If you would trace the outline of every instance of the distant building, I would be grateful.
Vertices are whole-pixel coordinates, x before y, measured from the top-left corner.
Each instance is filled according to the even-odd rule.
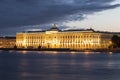
[[[14,47],[16,43],[16,37],[0,37],[0,48],[14,48]]]
[[[111,38],[113,35],[113,34],[98,32],[94,31],[93,29],[81,30],[66,30],[62,31],[60,30],[55,26],[50,29],[45,31],[33,32],[29,32],[17,33],[16,36],[16,44],[17,48],[68,48],[73,50],[88,49],[107,49],[111,43]]]

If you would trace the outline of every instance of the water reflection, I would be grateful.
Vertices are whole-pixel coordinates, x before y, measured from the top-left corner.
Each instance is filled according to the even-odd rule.
[[[110,55],[111,55],[114,53],[112,52],[107,53]]]
[[[119,73],[120,75],[120,54],[108,53],[104,54],[97,53],[93,52],[83,52],[85,53],[79,52],[57,52],[53,51],[49,52],[43,51],[9,51],[11,52],[6,51],[2,51],[0,55],[0,80],[120,80]],[[11,53],[13,54],[8,54]]]
[[[0,50],[0,52],[1,54],[3,50]]]

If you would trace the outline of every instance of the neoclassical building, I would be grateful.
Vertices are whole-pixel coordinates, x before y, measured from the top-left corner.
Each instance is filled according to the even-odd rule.
[[[73,50],[90,49],[107,49],[111,43],[111,38],[113,35],[114,34],[99,32],[97,32],[92,29],[80,30],[62,30],[64,31],[59,30],[56,26],[53,26],[53,27],[45,31],[31,31],[19,33],[16,34],[16,44],[17,48],[28,48],[32,49],[31,48],[35,49],[40,48],[68,48]]]

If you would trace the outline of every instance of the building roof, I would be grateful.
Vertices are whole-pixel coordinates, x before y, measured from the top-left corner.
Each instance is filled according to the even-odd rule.
[[[71,29],[67,30],[63,30],[63,32],[67,32],[76,31],[74,32],[78,31],[89,32],[95,32],[94,29]]]
[[[12,36],[3,36],[5,37],[0,37],[0,39],[16,39],[16,37]]]
[[[22,33],[35,33],[44,32],[46,31],[26,31],[24,32]]]

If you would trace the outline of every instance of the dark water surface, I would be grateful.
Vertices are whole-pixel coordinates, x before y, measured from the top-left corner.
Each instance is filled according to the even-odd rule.
[[[104,53],[84,52],[86,53],[80,52],[50,52],[42,51],[44,52],[30,51],[0,51],[0,80],[120,80],[120,53]]]

